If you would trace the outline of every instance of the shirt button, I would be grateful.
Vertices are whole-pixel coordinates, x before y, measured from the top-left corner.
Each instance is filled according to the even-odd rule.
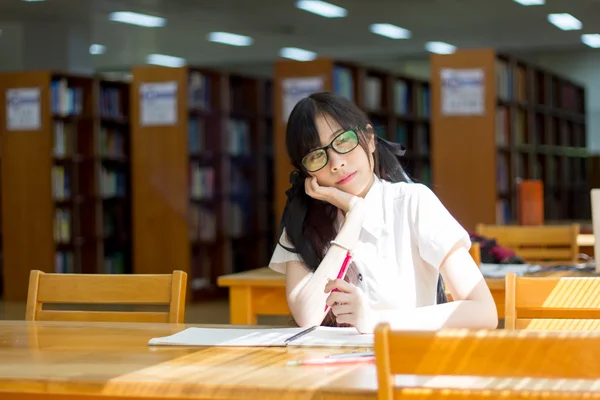
[[[362,282],[363,281],[363,277],[361,273],[359,273],[358,276],[358,280]]]

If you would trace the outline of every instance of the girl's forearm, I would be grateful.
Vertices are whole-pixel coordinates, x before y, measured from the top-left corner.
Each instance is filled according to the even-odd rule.
[[[385,322],[389,323],[391,328],[395,330],[437,330],[451,328],[486,329],[496,329],[498,321],[496,308],[494,304],[488,304],[488,302],[472,300],[461,300],[442,304],[418,308],[410,310],[378,310],[373,311],[372,328],[379,323]]]
[[[316,271],[307,275],[304,279],[288,296],[288,303],[297,324],[301,326],[320,325],[326,314],[324,310],[328,294],[323,291],[329,279],[336,279],[347,252],[344,248],[332,244]],[[364,202],[361,201],[354,206],[351,211],[347,213],[345,222],[336,237],[335,241],[352,250],[357,245],[366,211]]]

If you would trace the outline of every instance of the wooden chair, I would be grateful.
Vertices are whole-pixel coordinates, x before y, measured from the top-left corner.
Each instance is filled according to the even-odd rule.
[[[476,242],[472,242],[471,245],[469,252],[471,256],[477,265],[480,266],[481,262],[481,254],[480,243]]]
[[[548,332],[493,330],[444,330],[435,332],[431,331],[393,331],[387,323],[377,325],[375,332],[374,345],[378,385],[378,400],[390,400],[394,398],[395,375],[456,376],[473,376],[491,378],[587,379],[600,379],[600,332]]]
[[[600,330],[600,277],[518,277],[513,273],[508,273],[505,278],[505,329],[566,330]]]
[[[579,248],[577,240],[580,232],[580,224],[565,225],[516,226],[504,225],[489,225],[479,224],[476,228],[477,233],[487,238],[494,239],[501,245],[514,251],[529,263],[544,262],[558,262],[572,263],[577,261],[579,252]]]
[[[58,274],[32,270],[30,275],[26,313],[26,320],[33,321],[92,321],[115,322],[150,322],[183,323],[186,293],[187,273],[175,270],[173,274],[151,275]],[[95,305],[165,305],[169,307],[169,312],[116,311],[50,310],[43,309],[44,304]]]

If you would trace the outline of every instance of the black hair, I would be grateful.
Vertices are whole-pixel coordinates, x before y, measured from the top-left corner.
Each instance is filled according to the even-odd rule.
[[[375,151],[373,155],[374,173],[378,178],[391,182],[413,182],[402,167],[399,159],[405,152],[403,145],[384,140],[375,134],[368,116],[355,104],[341,95],[323,92],[313,94],[299,101],[292,110],[287,123],[286,138],[287,152],[295,169],[290,176],[291,187],[287,192],[287,201],[280,224],[280,237],[284,227],[292,248],[283,246],[286,250],[298,253],[309,270],[315,271],[327,252],[330,242],[337,234],[336,226],[337,208],[329,203],[314,199],[307,195],[304,188],[305,178],[310,176],[302,164],[302,158],[311,150],[321,146],[319,133],[316,124],[317,118],[321,116],[335,120],[343,130],[354,130],[357,134],[360,146],[368,153],[367,146],[370,135],[375,135]],[[437,303],[447,302],[441,278],[438,282]],[[345,279],[356,284],[358,274],[356,268],[351,266]],[[327,324],[331,325],[335,324],[335,318],[332,313],[328,313]]]

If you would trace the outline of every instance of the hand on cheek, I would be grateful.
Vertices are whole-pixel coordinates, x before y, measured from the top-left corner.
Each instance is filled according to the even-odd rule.
[[[361,333],[372,333],[374,329],[374,324],[371,317],[371,311],[368,304],[368,300],[361,289],[341,279],[336,279],[328,282],[325,288],[325,293],[329,293],[326,303],[330,308],[329,312],[332,312],[336,317],[336,322],[340,324],[347,324],[353,326]]]

